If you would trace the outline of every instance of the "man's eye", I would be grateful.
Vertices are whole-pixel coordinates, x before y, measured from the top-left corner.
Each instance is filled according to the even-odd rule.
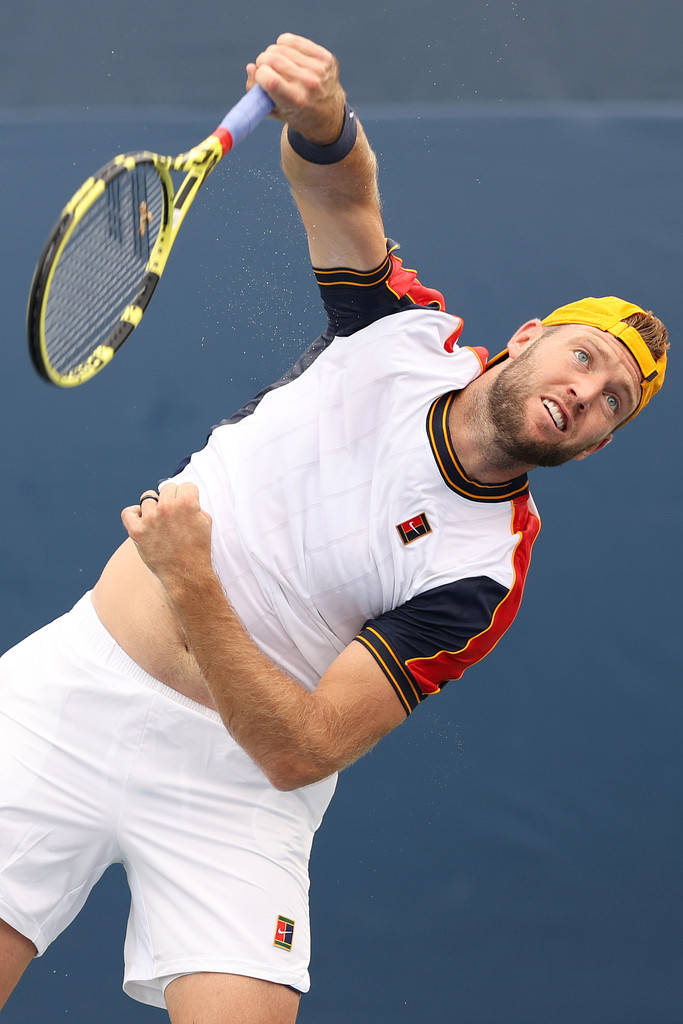
[[[587,365],[590,360],[588,353],[584,350],[576,350],[575,353],[576,357],[582,364]]]
[[[608,406],[612,412],[616,412],[619,406],[619,402],[617,398],[613,395],[608,395],[606,398]]]

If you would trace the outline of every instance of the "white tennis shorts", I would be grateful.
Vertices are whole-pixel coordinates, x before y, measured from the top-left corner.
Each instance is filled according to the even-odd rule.
[[[0,917],[35,943],[39,954],[75,918],[95,883],[111,863],[123,863],[131,890],[131,906],[125,943],[124,991],[139,1001],[164,1008],[164,978],[201,971],[241,974],[285,984],[304,992],[309,988],[308,860],[313,836],[335,788],[335,777],[293,792],[278,792],[227,732],[217,714],[151,678],[122,651],[102,626],[87,594],[69,613],[24,640],[0,658]]]

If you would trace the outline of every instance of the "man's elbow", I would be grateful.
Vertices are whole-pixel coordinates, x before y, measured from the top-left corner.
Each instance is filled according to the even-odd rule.
[[[279,791],[286,792],[296,790],[323,780],[331,775],[337,770],[335,766],[328,762],[303,758],[278,757],[262,767],[264,773],[273,787]]]

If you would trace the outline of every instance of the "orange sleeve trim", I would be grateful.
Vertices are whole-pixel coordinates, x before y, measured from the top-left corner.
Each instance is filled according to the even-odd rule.
[[[314,272],[318,285],[324,287],[331,287],[337,285],[341,285],[370,288],[379,285],[389,277],[392,267],[391,261],[388,254],[382,264],[372,270],[365,272],[343,267],[324,269],[314,268]]]
[[[412,710],[412,706],[405,696],[397,680],[387,664],[374,647],[367,639],[358,634],[354,639],[361,643],[366,647],[382,669],[405,708],[407,713],[410,714]]]
[[[378,267],[366,272],[359,271],[348,268],[332,268],[328,269],[314,268],[314,272],[317,277],[325,275],[333,275],[341,273],[348,273],[354,276],[363,277],[373,276],[377,275],[379,271],[383,270],[387,264],[387,259]]]
[[[488,352],[484,347],[478,346],[461,346],[471,351],[472,351],[477,358],[481,366],[482,373],[486,370],[489,356]]]
[[[379,642],[383,645],[392,657],[399,668],[415,698],[419,701],[421,697],[411,678],[403,666],[402,662],[382,635],[377,632],[373,627],[368,627],[368,632],[375,636]]]
[[[375,281],[367,283],[362,283],[355,280],[347,279],[336,279],[338,280],[326,281],[318,281],[319,284],[325,287],[330,287],[340,285],[351,286],[359,288],[370,288],[375,287],[377,283],[382,283]]]

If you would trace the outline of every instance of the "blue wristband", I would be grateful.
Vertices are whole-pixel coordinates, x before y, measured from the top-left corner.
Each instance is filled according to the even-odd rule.
[[[355,145],[357,134],[357,121],[353,110],[345,102],[344,113],[344,119],[340,135],[335,142],[325,145],[318,145],[311,142],[298,132],[288,126],[287,136],[289,144],[296,153],[306,161],[321,165],[332,164],[340,161],[349,154]]]

